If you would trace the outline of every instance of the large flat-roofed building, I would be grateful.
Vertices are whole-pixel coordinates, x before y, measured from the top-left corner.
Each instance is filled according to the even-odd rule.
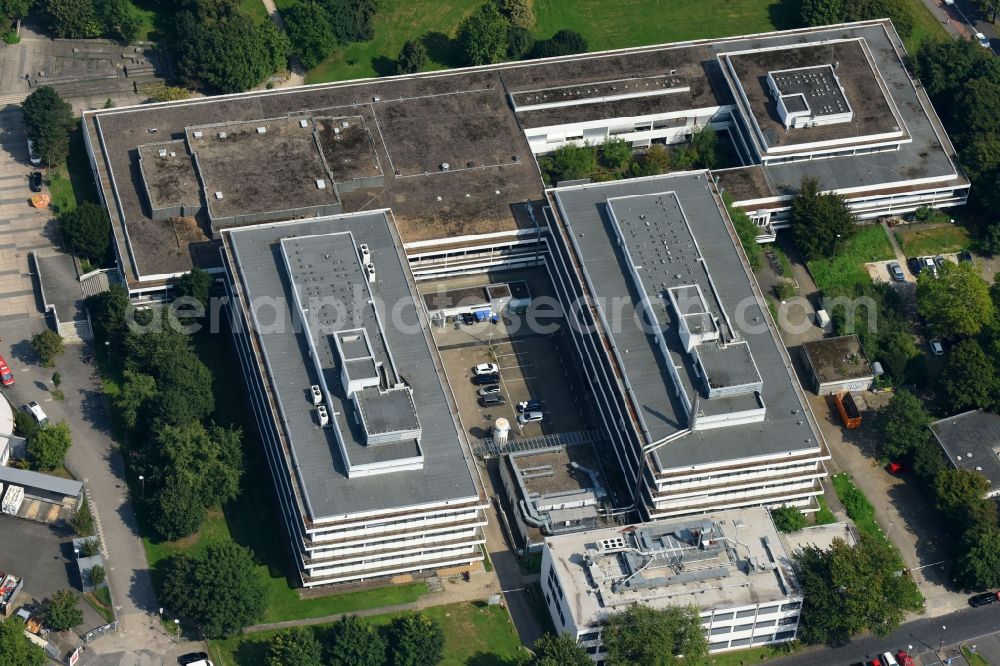
[[[1000,415],[982,410],[973,410],[936,421],[930,424],[930,428],[951,464],[955,468],[973,472],[983,475],[991,485],[985,497],[1000,497]]]
[[[732,227],[708,172],[691,173],[552,189],[554,239],[551,272],[605,428],[642,516],[654,519],[746,506],[790,504],[814,511],[829,454]]]
[[[481,560],[486,504],[442,382],[411,277],[387,211],[234,228],[223,232],[223,251],[231,302],[231,324],[245,379],[303,584],[307,587],[464,566]]]
[[[712,653],[795,640],[803,598],[791,566],[791,562],[766,509],[754,509],[716,513],[689,519],[651,522],[628,527],[617,527],[546,538],[542,557],[541,584],[545,602],[557,631],[575,636],[598,662],[605,655],[601,642],[601,626],[608,617],[636,603],[658,608],[693,606],[699,610]]]
[[[120,267],[132,295],[156,292],[193,265],[216,267],[219,230],[227,225],[385,206],[392,209],[415,274],[428,275],[534,262],[545,235],[545,219],[536,203],[543,200],[543,183],[534,158],[566,145],[624,139],[640,150],[653,142],[680,143],[705,126],[728,132],[741,164],[712,172],[720,187],[761,226],[761,239],[773,238],[774,229],[786,223],[790,201],[804,178],[817,178],[820,190],[841,193],[862,219],[909,212],[923,205],[940,207],[964,204],[970,185],[930,101],[905,68],[903,46],[888,20],[682,43],[454,70],[85,112],[83,124],[95,177],[112,219]]]

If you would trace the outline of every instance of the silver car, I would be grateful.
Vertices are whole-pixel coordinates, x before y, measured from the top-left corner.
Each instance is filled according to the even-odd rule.
[[[527,411],[518,415],[517,420],[520,425],[531,423],[541,422],[543,419],[543,413],[540,411]]]

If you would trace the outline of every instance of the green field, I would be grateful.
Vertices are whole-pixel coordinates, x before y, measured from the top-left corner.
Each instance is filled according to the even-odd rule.
[[[516,662],[517,658],[525,654],[506,610],[474,603],[461,603],[425,609],[422,613],[439,621],[445,633],[445,656],[441,666],[460,666],[468,664],[479,666],[503,666]],[[265,666],[265,641],[276,632],[269,631],[241,635],[227,640],[210,642],[210,650],[217,666]],[[400,614],[388,614],[365,618],[366,622],[385,627]],[[317,625],[313,628],[321,642],[330,625]]]
[[[894,232],[904,254],[909,257],[941,254],[958,252],[967,248],[970,244],[971,240],[968,233],[964,228],[950,224],[946,224],[936,227],[912,229],[900,228]]]
[[[840,241],[837,246],[835,258],[821,259],[808,262],[808,267],[819,290],[825,292],[832,288],[849,288],[855,285],[869,283],[870,279],[864,267],[866,262],[889,260],[895,256],[888,238],[882,226],[878,224],[872,224],[859,229],[857,233],[845,241]]]
[[[561,29],[575,30],[586,36],[591,51],[597,51],[680,41],[799,28],[798,3],[791,0],[620,0],[535,0],[536,23],[534,31],[537,38],[548,38]],[[392,73],[392,62],[406,40],[422,40],[428,48],[430,59],[427,70],[460,66],[453,39],[461,20],[485,0],[383,0],[374,21],[374,39],[368,42],[348,44],[307,74],[306,83],[315,83],[380,76]],[[923,39],[947,37],[943,27],[919,0],[904,0],[913,8],[914,32],[905,42],[911,52]],[[279,10],[297,0],[276,0]]]
[[[859,532],[876,537],[886,538],[875,519],[875,511],[874,507],[860,489],[856,487],[848,474],[841,473],[831,476],[832,484],[839,498],[844,504],[849,516],[854,522]]]

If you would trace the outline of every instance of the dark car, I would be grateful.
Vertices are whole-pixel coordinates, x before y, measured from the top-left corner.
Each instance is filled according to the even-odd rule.
[[[480,406],[485,407],[504,405],[505,404],[505,400],[502,394],[490,394],[492,395],[481,396],[479,399]]]
[[[209,657],[205,652],[192,652],[178,657],[178,663],[184,665],[193,664],[200,661],[207,661]]]
[[[933,261],[938,270],[942,268],[946,261],[943,256],[940,255],[933,258]]]
[[[43,180],[42,173],[38,171],[32,171],[29,176],[29,187],[32,192],[42,192],[42,184]]]
[[[996,592],[986,592],[988,593],[983,593],[972,596],[969,600],[969,605],[973,607],[979,607],[996,603],[1000,600],[1000,593]]]
[[[536,411],[541,410],[542,405],[539,400],[527,400],[529,401],[519,402],[516,406],[517,412],[522,413],[528,411]]]
[[[973,262],[973,256],[971,252],[967,251],[959,252],[958,259],[960,263]]]
[[[480,375],[476,375],[472,377],[472,382],[473,384],[482,386],[492,384],[499,384],[500,380],[499,374],[484,374]]]
[[[472,325],[476,323],[476,319],[475,316],[469,313],[464,313],[459,316],[463,325]]]
[[[916,257],[911,257],[907,259],[907,265],[911,273],[915,276],[919,275],[922,267],[919,261]]]

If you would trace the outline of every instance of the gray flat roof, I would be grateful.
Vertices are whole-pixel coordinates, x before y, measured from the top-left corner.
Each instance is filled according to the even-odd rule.
[[[762,456],[820,450],[820,444],[800,390],[795,383],[790,360],[777,341],[773,322],[736,247],[736,239],[714,193],[710,190],[707,172],[689,173],[556,189],[551,192],[561,212],[560,219],[577,247],[577,254],[589,277],[591,290],[607,304],[625,298],[635,306],[639,297],[626,273],[627,261],[617,240],[607,203],[628,201],[622,197],[658,198],[667,193],[681,203],[693,240],[670,245],[673,260],[657,279],[657,288],[676,286],[697,281],[710,302],[717,302],[748,345],[763,382],[762,400],[767,409],[764,421],[696,431],[661,448],[654,453],[662,470]],[[657,441],[687,426],[686,412],[675,395],[670,372],[653,330],[644,331],[632,323],[630,311],[615,325],[610,312],[604,312],[637,408],[649,432],[648,441]],[[669,363],[676,368],[688,394],[693,396],[690,356],[683,350],[670,317],[670,308],[653,303],[664,327],[663,336],[670,354]],[[701,401],[700,410],[707,415],[755,408],[756,398],[751,394]],[[710,299],[704,269],[710,270],[717,297]],[[682,226],[673,225],[680,238]]]
[[[186,141],[176,140],[167,142],[147,144],[138,148],[143,178],[152,206],[157,209],[189,204],[196,205],[201,202],[200,188]]]
[[[800,104],[795,110],[804,110],[809,109],[814,117],[846,112],[851,110],[840,87],[839,82],[830,65],[821,65],[773,72],[772,76],[782,96],[793,96]]]
[[[47,256],[35,256],[39,277],[39,281],[45,306],[55,306],[59,321],[64,323],[79,319],[85,319],[87,315],[84,308],[84,295],[78,277],[74,256],[67,254],[55,254]]]
[[[70,497],[78,497],[81,493],[83,484],[79,481],[54,476],[33,471],[4,466],[0,466],[0,481],[5,487],[10,484],[39,489],[43,491]]]
[[[339,183],[356,179],[381,176],[382,171],[371,135],[362,116],[350,116],[334,118],[316,118],[312,121],[315,125],[318,140],[327,168],[335,182]]]
[[[1000,487],[1000,415],[980,410],[966,412],[934,422],[929,426],[955,468],[979,472],[985,476],[991,485],[991,492],[996,492]]]
[[[238,275],[248,301],[275,299],[274,316],[264,307],[259,335],[272,389],[277,398],[296,467],[291,472],[296,475],[312,519],[477,497],[477,492],[422,323],[418,324],[418,308],[412,283],[385,211],[364,214],[319,218],[311,221],[271,224],[228,230]],[[285,270],[281,247],[282,239],[349,232],[357,243],[367,243],[380,278],[370,286],[382,319],[393,324],[384,326],[385,340],[398,372],[413,389],[413,398],[422,431],[423,469],[348,479],[333,429],[317,427],[313,405],[307,394],[310,386],[319,383],[304,331],[292,324],[292,288]],[[347,443],[352,455],[371,454],[373,463],[393,453],[382,446],[365,447],[359,425],[352,419],[342,426],[351,437]],[[395,306],[394,320],[383,316]],[[333,407],[342,414],[349,413],[344,405]]]
[[[821,383],[844,381],[851,379],[871,378],[873,373],[856,334],[803,342],[802,346],[807,360]]]

